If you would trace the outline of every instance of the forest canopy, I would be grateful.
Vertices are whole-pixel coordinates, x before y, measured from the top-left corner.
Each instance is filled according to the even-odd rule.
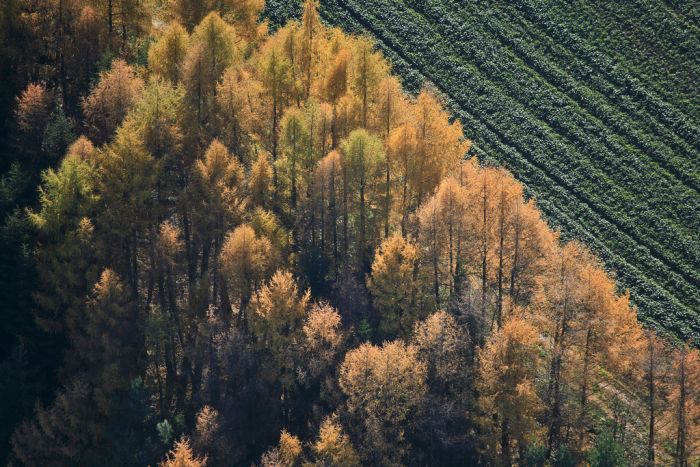
[[[642,327],[628,296],[587,247],[575,241],[563,242],[510,173],[472,156],[460,122],[444,110],[441,95],[428,84],[416,95],[405,94],[388,61],[369,39],[326,26],[319,17],[315,0],[306,0],[302,17],[273,31],[260,18],[263,0],[230,1],[171,0],[152,3],[133,0],[8,1],[0,17],[3,73],[14,70],[3,91],[10,94],[4,138],[12,144],[0,184],[4,272],[13,278],[2,286],[2,303],[7,309],[0,367],[1,451],[11,466],[153,465],[187,467],[231,465],[288,466],[423,465],[696,465],[700,460],[700,356],[696,347]]]

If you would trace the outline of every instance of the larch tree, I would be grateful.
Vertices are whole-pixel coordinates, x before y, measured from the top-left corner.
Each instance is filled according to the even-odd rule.
[[[312,446],[314,461],[311,465],[316,467],[333,466],[339,466],[356,467],[361,465],[359,457],[350,440],[339,421],[339,417],[335,414],[324,419],[320,426],[317,439]]]
[[[338,111],[337,109],[339,100],[346,94],[348,87],[349,64],[351,56],[347,49],[340,49],[334,58],[332,66],[327,72],[323,83],[324,95],[325,99],[332,105],[332,148],[337,147],[339,141],[338,132]]]
[[[236,25],[243,37],[249,42],[255,42],[260,36],[264,36],[267,32],[267,25],[263,22],[259,22],[260,16],[263,10],[265,2],[264,0],[220,0],[215,2],[215,6],[218,10],[219,14],[228,22]]]
[[[274,256],[270,242],[264,237],[258,237],[249,225],[241,225],[227,235],[223,245],[219,259],[226,282],[233,296],[238,298],[238,318],[240,322],[246,323],[248,319],[247,308],[255,289],[265,280],[273,266]]]
[[[213,130],[213,116],[216,109],[216,95],[217,85],[224,71],[230,66],[237,63],[241,60],[241,44],[234,27],[223,21],[219,15],[213,12],[207,15],[197,26],[191,35],[190,42],[183,66],[183,81],[186,92],[187,101],[190,106],[190,120],[198,130],[196,143],[203,146],[208,143],[209,135]]]
[[[316,75],[316,71],[318,39],[320,32],[321,24],[318,12],[318,0],[305,0],[302,18],[300,62],[300,66],[304,90],[304,98],[307,99],[311,96],[311,91]]]
[[[419,164],[418,158],[419,154],[418,135],[417,129],[411,125],[404,124],[391,131],[387,139],[387,159],[391,165],[390,171],[394,174],[394,178],[397,182],[396,187],[397,192],[395,206],[399,216],[402,235],[406,235],[408,231],[409,216],[417,207],[415,179]]]
[[[458,163],[468,151],[471,144],[468,140],[464,140],[461,125],[457,120],[450,123],[448,114],[442,107],[436,96],[430,92],[423,90],[418,96],[412,111],[414,118],[413,124],[417,127],[418,153],[415,170],[411,174],[415,188],[417,204],[421,204],[426,197],[430,196],[443,177],[455,169]]]
[[[169,80],[173,83],[178,83],[182,75],[182,69],[189,45],[189,36],[184,28],[178,22],[172,22],[163,30],[161,34],[152,45],[148,48],[148,59],[149,71]]]
[[[439,310],[421,321],[415,323],[411,340],[418,350],[418,357],[427,365],[429,380],[443,389],[459,390],[459,386],[464,385],[469,372],[468,363],[466,359],[469,337],[459,325],[453,316],[445,311]]]
[[[191,192],[189,205],[194,240],[201,248],[202,253],[199,268],[196,267],[197,255],[191,246],[188,255],[191,271],[199,270],[199,278],[207,274],[210,264],[214,266],[215,277],[218,256],[224,242],[224,236],[231,227],[242,222],[245,200],[245,184],[243,167],[219,140],[214,140],[209,146],[203,158],[195,162],[190,187]]]
[[[189,439],[183,437],[175,442],[171,451],[168,452],[166,458],[159,465],[159,467],[205,467],[207,464],[207,457],[196,457],[192,450]]]
[[[99,82],[93,87],[90,93],[83,101],[83,110],[85,118],[85,125],[89,135],[96,144],[103,144],[109,140],[137,99],[144,87],[144,82],[136,73],[134,69],[122,60],[116,59],[109,70],[101,73]]]
[[[267,283],[263,285],[253,298],[250,317],[251,327],[257,345],[263,353],[266,360],[263,364],[270,373],[268,377],[280,389],[281,414],[284,421],[288,423],[290,418],[289,410],[291,406],[290,394],[296,383],[296,369],[302,356],[302,349],[299,344],[303,339],[304,320],[309,311],[311,297],[309,290],[301,294],[291,273],[279,269]]]
[[[86,153],[91,154],[96,150],[88,140],[84,139],[71,146],[69,153],[63,160],[57,170],[49,169],[43,173],[39,193],[41,208],[37,211],[29,211],[29,220],[36,230],[40,248],[35,258],[40,285],[34,296],[38,306],[37,319],[39,326],[53,332],[63,330],[80,319],[84,297],[88,295],[93,284],[97,281],[100,271],[96,268],[93,260],[95,252],[94,224],[91,218],[94,214],[99,197],[97,192],[95,159],[81,157]]]
[[[479,404],[483,414],[483,422],[487,431],[486,448],[490,453],[492,459],[499,459],[501,465],[510,465],[514,459],[513,446],[517,446],[517,452],[522,453],[529,442],[536,436],[537,430],[536,417],[541,409],[542,405],[536,391],[535,382],[539,374],[540,358],[539,336],[535,328],[525,320],[513,316],[497,331],[491,335],[484,348],[479,353],[479,372],[477,384],[479,391]]]
[[[543,334],[549,338],[549,374],[546,400],[548,413],[546,418],[548,432],[547,437],[548,457],[558,449],[561,442],[561,433],[568,402],[565,397],[567,383],[570,378],[568,370],[568,362],[575,355],[576,343],[573,334],[579,315],[581,301],[584,290],[581,286],[582,265],[590,261],[588,251],[578,243],[571,242],[557,249],[553,259],[555,266],[548,271],[545,281],[542,303],[536,304],[543,312],[540,316],[544,323]]]
[[[105,229],[104,247],[106,256],[114,261],[116,271],[130,288],[135,299],[137,295],[141,264],[138,258],[138,248],[153,222],[153,211],[155,207],[155,193],[162,166],[148,151],[135,125],[129,124],[119,128],[113,141],[104,151],[99,160],[98,174],[101,210],[96,220],[99,227]]]
[[[248,183],[248,188],[251,205],[265,209],[271,208],[272,196],[273,189],[272,184],[273,170],[268,158],[267,153],[260,151],[256,160],[252,165]]]
[[[352,72],[352,83],[354,93],[359,97],[361,104],[361,118],[360,123],[363,128],[369,128],[369,118],[378,85],[387,73],[388,65],[384,59],[380,54],[373,51],[373,43],[367,38],[359,38],[353,44],[355,49],[353,55]]]
[[[288,431],[283,429],[280,434],[278,445],[270,449],[263,454],[258,465],[262,467],[296,467],[301,464],[302,456],[302,444],[298,437],[291,435]]]
[[[394,153],[388,144],[388,139],[393,129],[403,123],[407,111],[408,103],[398,80],[392,76],[387,76],[378,83],[376,91],[376,103],[373,108],[371,128],[383,135],[387,149],[385,167],[385,193],[384,234],[385,238],[389,236],[390,214],[392,199],[392,186],[394,181],[392,177],[392,169],[395,164],[392,160]]]
[[[441,182],[434,196],[430,198],[418,209],[417,216],[419,227],[419,244],[425,257],[424,262],[429,271],[424,273],[432,278],[432,291],[438,307],[442,302],[446,291],[449,298],[453,293],[459,275],[473,263],[473,244],[469,240],[474,237],[473,216],[468,192],[454,179],[448,178]]]
[[[647,460],[650,465],[655,465],[663,455],[662,449],[659,449],[665,439],[663,433],[659,433],[667,407],[667,399],[670,386],[665,384],[672,372],[672,354],[669,350],[666,343],[651,330],[645,330],[643,346],[637,354],[637,361],[640,371],[636,372],[634,381],[638,383],[638,389],[646,404],[647,414]]]
[[[247,136],[252,132],[253,110],[250,100],[250,91],[259,84],[253,80],[250,74],[234,66],[226,69],[217,87],[216,95],[218,126],[220,135],[227,146],[242,163],[247,162]]]
[[[336,309],[326,303],[314,304],[306,317],[302,328],[306,350],[306,365],[312,378],[317,378],[327,373],[336,362],[337,357],[345,341],[345,337],[341,324],[341,317]]]
[[[95,286],[79,329],[75,330],[72,337],[77,361],[81,361],[89,369],[88,374],[94,389],[94,395],[98,408],[106,414],[116,392],[125,392],[130,387],[132,379],[138,376],[141,370],[139,362],[143,362],[143,356],[140,352],[143,347],[143,324],[137,308],[117,275],[112,270],[106,269],[102,272],[99,282]]]
[[[347,398],[346,409],[352,421],[353,431],[361,443],[360,453],[362,462],[368,463],[391,464],[401,463],[410,448],[406,439],[409,432],[419,421],[427,388],[426,383],[427,369],[425,364],[419,360],[417,348],[399,341],[385,343],[382,348],[366,343],[348,352],[340,368],[339,383],[341,389]]]
[[[667,415],[672,433],[670,438],[672,442],[670,448],[674,466],[685,467],[696,464],[700,458],[700,392],[696,383],[700,380],[700,352],[696,349],[683,344],[675,353],[673,364],[673,375],[671,381],[671,389],[669,395],[669,410]]]
[[[317,206],[315,210],[318,214],[320,248],[330,259],[333,266],[334,276],[337,280],[340,267],[341,238],[339,232],[342,203],[343,173],[340,152],[332,151],[320,161],[315,172],[314,187],[314,201]]]
[[[415,324],[411,342],[418,350],[418,358],[426,364],[428,373],[428,390],[425,400],[425,419],[419,438],[426,444],[426,457],[436,463],[449,463],[451,459],[460,457],[465,443],[465,432],[472,427],[470,414],[473,410],[473,375],[469,360],[470,339],[466,331],[449,312],[440,310],[430,315],[426,319]]]
[[[27,166],[33,169],[38,165],[41,152],[36,149],[40,149],[40,143],[43,139],[44,132],[48,124],[53,105],[51,93],[43,84],[30,83],[22,93],[17,97],[15,113],[15,118],[20,131],[17,136],[18,140],[18,144],[26,154],[25,155]]]
[[[11,440],[14,454],[20,461],[28,465],[71,464],[78,455],[87,462],[99,462],[99,446],[104,440],[101,422],[94,409],[94,400],[91,396],[90,385],[78,378],[59,391],[53,403],[47,407],[39,405],[35,408],[34,418],[25,420],[14,433]]]
[[[278,48],[273,46],[268,46],[261,56],[258,66],[263,88],[263,95],[269,105],[269,119],[266,132],[267,148],[272,155],[274,193],[276,199],[279,193],[278,178],[276,165],[279,148],[279,124],[293,87],[291,72],[291,65]]]
[[[413,329],[414,322],[420,318],[420,313],[426,311],[422,305],[424,292],[420,279],[416,277],[415,270],[419,253],[413,244],[396,233],[384,241],[375,253],[371,274],[368,280],[368,287],[372,295],[374,307],[379,316],[379,329],[383,336],[390,338],[409,336]]]
[[[282,147],[283,157],[280,161],[282,172],[288,182],[290,192],[289,197],[289,204],[290,214],[297,211],[297,205],[299,201],[300,194],[306,194],[305,188],[299,185],[303,180],[300,174],[303,168],[308,165],[303,160],[309,156],[307,149],[308,141],[310,136],[305,116],[301,110],[294,108],[290,108],[285,112],[281,123]]]
[[[344,184],[343,189],[343,220],[345,261],[349,261],[348,252],[350,241],[349,224],[358,225],[352,235],[354,251],[358,260],[357,266],[359,270],[367,270],[369,266],[370,241],[374,241],[378,236],[379,219],[377,213],[381,207],[381,190],[378,189],[381,183],[381,173],[385,156],[381,141],[363,129],[353,131],[341,144],[341,148]]]

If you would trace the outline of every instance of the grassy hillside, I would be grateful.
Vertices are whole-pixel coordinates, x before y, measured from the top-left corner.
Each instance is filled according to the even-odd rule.
[[[321,0],[323,19],[348,30],[369,32],[392,61],[408,89],[417,90],[426,82],[438,89],[475,144],[473,150],[480,158],[506,166],[527,186],[552,225],[560,228],[564,236],[584,240],[598,253],[617,276],[621,287],[629,289],[643,319],[686,338],[700,338],[700,94],[696,91],[700,72],[700,8],[694,2],[645,0],[627,2],[569,1],[536,2],[532,0],[465,2],[454,0]],[[267,2],[273,20],[298,11],[293,2]]]

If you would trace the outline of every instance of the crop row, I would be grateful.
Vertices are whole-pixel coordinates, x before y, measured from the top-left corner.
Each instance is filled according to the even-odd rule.
[[[622,65],[624,57],[616,56],[616,60],[603,53],[584,39],[561,25],[562,15],[553,16],[548,8],[531,0],[514,0],[512,4],[527,18],[533,23],[545,29],[550,36],[568,48],[577,56],[584,58],[594,70],[605,75],[609,80],[621,89],[626,89],[635,100],[645,105],[648,111],[662,121],[689,142],[696,150],[700,150],[700,130],[692,118],[672,104],[663,100],[657,93],[662,93],[663,89],[655,88],[654,92],[647,90],[646,86],[654,85],[648,82],[642,83],[639,78]],[[592,28],[588,22],[585,26]],[[587,21],[584,17],[579,21]],[[569,23],[576,23],[573,19]]]
[[[468,100],[469,109],[478,114],[478,118],[493,122],[505,139],[533,160],[539,161],[551,173],[555,174],[584,202],[588,203],[610,222],[616,224],[621,230],[630,235],[640,244],[651,245],[650,249],[680,275],[686,277],[690,283],[698,284],[697,269],[688,266],[671,248],[659,249],[658,235],[651,233],[646,224],[634,222],[626,212],[639,201],[628,194],[624,194],[620,188],[606,179],[605,174],[581,163],[582,154],[575,157],[566,157],[574,148],[566,146],[551,129],[532,120],[526,108],[510,101],[502,87],[495,86],[481,77],[475,68],[458,62],[446,50],[441,38],[436,35],[427,36],[418,16],[390,16],[394,14],[412,15],[405,10],[391,10],[396,4],[373,2],[373,10],[378,17],[375,21],[379,26],[390,25],[392,29],[398,31],[398,40],[413,57],[412,63],[421,63],[432,70],[440,84],[444,85],[446,80],[458,80],[450,91],[450,95]],[[697,294],[696,287],[689,287],[693,294],[695,302]],[[617,210],[610,206],[617,202]],[[366,9],[358,9],[369,15]],[[650,209],[647,215],[654,215]]]
[[[694,260],[700,258],[697,241],[697,232],[700,227],[700,197],[698,192],[683,186],[675,177],[663,170],[645,154],[611,131],[606,125],[525,65],[521,60],[510,51],[489,40],[488,33],[480,31],[478,23],[469,28],[468,17],[459,15],[451,8],[433,8],[427,10],[426,18],[436,24],[433,32],[446,39],[453,57],[468,57],[490,81],[501,84],[503,89],[532,113],[534,118],[541,120],[567,139],[568,153],[559,156],[572,157],[600,170],[598,174],[590,174],[600,181],[600,174],[609,180],[608,186],[625,188],[626,193],[612,193],[614,201],[630,195],[637,201],[632,203],[636,212],[629,212],[630,216],[642,216],[647,218],[647,223],[658,225],[654,231],[685,256],[692,255]],[[656,215],[667,218],[670,222],[655,219]],[[700,268],[700,262],[696,262],[691,266]]]
[[[490,155],[505,163],[538,197],[538,202],[553,222],[572,232],[579,238],[588,238],[591,246],[603,256],[609,266],[617,270],[622,285],[633,290],[637,303],[643,306],[642,312],[660,321],[665,310],[673,316],[694,314],[689,308],[680,303],[663,288],[669,289],[697,304],[697,291],[660,261],[645,247],[635,242],[577,197],[578,193],[564,175],[554,171],[554,177],[540,168],[547,161],[531,157],[540,167],[536,166],[522,155],[522,149],[514,149],[515,144],[506,135],[498,134],[496,126],[482,115],[477,118],[467,118],[469,114],[461,113],[464,123],[478,135],[477,142],[480,147],[494,145],[495,149],[488,151]],[[418,37],[416,41],[404,47],[397,47],[401,41],[382,27],[383,22],[367,18],[367,11],[356,7],[352,11],[359,19],[351,17],[347,11],[349,4],[325,2],[323,12],[335,22],[347,27],[351,23],[364,22],[363,27],[371,29],[390,46],[388,54],[402,53],[413,66],[426,67],[435,57],[425,55],[425,47],[417,47],[423,38]],[[460,99],[460,94],[453,91],[460,88],[460,76],[442,76],[437,80],[427,72],[428,77],[449,94]],[[422,78],[395,58],[397,71],[404,72],[410,87],[416,88]],[[609,247],[602,247],[603,242],[613,247],[618,251],[626,251],[628,257],[633,259],[645,270],[638,272],[624,260],[610,253]],[[463,109],[475,110],[471,103],[462,98],[457,107]],[[570,216],[577,221],[562,220],[563,214],[555,215],[562,210],[575,214]],[[424,42],[434,48],[436,44],[434,39]],[[407,24],[413,35],[417,32],[412,24]],[[582,209],[586,211],[586,215],[577,211]],[[567,186],[568,192],[558,185]],[[647,276],[641,283],[638,278]],[[655,279],[663,284],[657,286]]]
[[[522,15],[508,15],[496,9],[490,9],[487,15],[478,15],[478,24],[489,34],[508,47],[521,60],[548,81],[573,99],[587,111],[623,137],[633,146],[646,153],[657,163],[684,184],[696,191],[700,191],[700,158],[690,157],[696,152],[689,144],[652,116],[623,90],[616,87],[594,72],[588,64],[522,18]],[[466,22],[481,12],[470,3],[463,4],[450,0],[442,3],[460,17],[461,21]]]
[[[692,107],[688,98],[696,94],[694,79],[698,73],[692,68],[700,59],[700,38],[697,28],[678,15],[661,0],[632,0],[624,2],[594,2],[590,1],[568,2],[551,2],[547,9],[562,25],[595,42],[601,49],[634,69],[637,75],[662,94],[697,117],[697,108]]]

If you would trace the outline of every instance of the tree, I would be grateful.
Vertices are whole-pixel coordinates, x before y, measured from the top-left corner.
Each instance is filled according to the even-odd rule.
[[[275,196],[278,196],[278,182],[276,164],[278,153],[278,132],[280,117],[283,113],[293,85],[291,74],[291,64],[274,45],[269,47],[263,52],[258,65],[263,87],[263,95],[268,103],[271,111],[267,136],[268,148],[272,155],[273,165],[273,183]]]
[[[513,458],[513,441],[518,446],[518,452],[523,452],[537,434],[536,416],[540,410],[541,403],[535,389],[535,381],[539,373],[540,358],[539,339],[535,328],[525,320],[513,316],[497,332],[492,335],[479,355],[479,372],[477,385],[480,395],[479,404],[483,413],[483,422],[488,434],[486,442],[489,454],[493,460],[499,459],[501,465],[510,465]]]
[[[239,224],[243,217],[245,202],[245,183],[243,167],[216,138],[209,146],[203,158],[195,162],[192,175],[190,203],[194,240],[203,249],[199,269],[201,278],[207,274],[210,264],[214,266],[213,277],[217,282],[218,265],[217,260],[224,244],[224,236],[231,226]],[[189,246],[188,259],[192,275],[196,269],[197,258],[193,246]]]
[[[624,457],[623,447],[617,442],[609,432],[606,431],[598,435],[595,446],[588,455],[588,461],[591,467],[624,467],[626,464]]]
[[[385,141],[388,147],[388,139],[393,129],[403,122],[408,105],[400,84],[396,78],[389,76],[381,80],[377,87],[377,102],[373,117],[373,123],[372,128],[383,134]],[[391,174],[394,163],[391,158],[394,153],[388,148],[386,152],[387,158],[385,166],[385,211],[384,215],[385,219],[384,234],[385,238],[389,236],[390,214],[392,196],[392,179]]]
[[[340,252],[341,239],[338,231],[340,226],[340,203],[343,198],[343,175],[340,152],[332,151],[320,161],[315,173],[314,186],[314,201],[317,206],[316,210],[320,227],[319,237],[321,251],[329,256],[333,265],[334,277],[337,280],[339,274]]]
[[[258,22],[265,4],[264,0],[223,0],[216,3],[220,14],[225,20],[236,25],[243,37],[250,42],[257,40],[259,36],[264,36],[267,32],[266,24]]]
[[[326,303],[314,304],[306,317],[302,328],[305,342],[307,357],[306,365],[312,377],[317,378],[322,375],[332,367],[345,341],[345,337],[341,324],[340,314],[331,306]]]
[[[132,379],[140,374],[143,358],[140,351],[143,347],[143,327],[138,310],[117,275],[111,269],[105,269],[102,273],[99,281],[95,286],[79,328],[72,333],[75,361],[70,362],[72,366],[82,362],[79,368],[87,369],[89,381],[94,387],[94,396],[98,409],[107,414],[113,395],[118,392],[126,393],[130,386]]]
[[[158,182],[164,192],[168,188],[173,189],[174,178],[181,175],[185,165],[182,155],[183,143],[183,128],[184,94],[181,88],[164,79],[153,78],[146,86],[126,119],[125,125],[134,128],[145,147],[156,160],[164,160],[164,168],[166,172],[165,180]],[[159,201],[164,203],[163,198],[169,197],[167,193],[159,193]]]
[[[165,459],[158,465],[161,467],[205,467],[207,464],[207,457],[199,458],[194,456],[189,440],[185,437],[183,437],[179,440],[175,441],[173,449],[168,452]]]
[[[348,352],[340,368],[339,383],[341,389],[347,398],[346,408],[351,419],[354,432],[361,443],[361,458],[364,463],[394,464],[401,463],[409,448],[406,439],[411,430],[413,424],[418,423],[426,389],[426,365],[419,360],[417,349],[400,341],[386,342],[381,348],[366,343]]]
[[[442,178],[456,168],[457,164],[469,150],[471,143],[463,138],[461,123],[456,120],[450,123],[448,114],[442,107],[436,96],[424,89],[418,96],[412,112],[415,117],[414,124],[417,130],[418,149],[417,166],[412,175],[418,206],[436,188]]]
[[[700,380],[700,351],[685,345],[676,351],[673,366],[673,375],[670,384],[672,385],[668,400],[670,409],[668,415],[672,431],[671,439],[673,443],[672,454],[674,465],[684,467],[695,464],[700,458],[700,394],[696,382]]]
[[[368,281],[368,287],[372,295],[374,307],[379,314],[379,328],[383,335],[390,338],[399,336],[406,337],[412,332],[414,322],[420,317],[419,315],[424,309],[421,305],[421,298],[423,294],[423,287],[415,275],[415,269],[418,258],[418,253],[414,245],[396,233],[384,241],[375,254],[371,275]]]
[[[149,47],[148,54],[148,60],[149,70],[174,83],[179,83],[183,65],[189,44],[189,37],[186,30],[177,22],[171,22],[163,31],[156,41]]]
[[[250,194],[251,205],[265,209],[271,207],[271,199],[273,170],[266,153],[261,151],[252,166],[249,178],[249,183],[248,190]]]
[[[332,147],[334,148],[338,146],[337,110],[338,101],[344,96],[347,90],[348,82],[348,69],[350,58],[349,50],[342,49],[337,52],[332,66],[326,75],[323,88],[324,90],[324,97],[332,104]]]
[[[353,446],[349,437],[345,434],[336,414],[334,414],[324,419],[320,426],[317,440],[312,446],[315,461],[310,465],[321,467],[338,467],[342,466],[355,467],[360,465],[359,457]]]
[[[224,433],[222,429],[222,418],[219,412],[206,404],[198,413],[196,418],[195,431],[192,441],[193,451],[206,457],[208,461],[215,465],[220,465],[230,461],[231,451]]]
[[[361,127],[368,128],[370,109],[378,85],[381,80],[387,73],[388,65],[380,54],[373,51],[373,45],[368,38],[359,38],[354,43],[355,49],[353,55],[353,69],[352,71],[354,92],[359,96],[361,103]]]
[[[416,208],[416,201],[415,196],[416,188],[414,184],[418,163],[418,133],[416,128],[408,124],[404,124],[392,130],[387,138],[387,160],[391,163],[390,170],[394,175],[395,180],[400,181],[397,197],[400,201],[398,208],[400,218],[401,234],[407,235],[409,213]]]
[[[147,150],[142,139],[134,125],[126,125],[119,128],[113,142],[104,150],[99,160],[98,185],[100,193],[100,211],[95,223],[105,232],[101,237],[101,245],[106,256],[112,259],[112,266],[129,287],[134,297],[137,298],[140,264],[138,257],[138,246],[154,220],[152,214],[155,207],[155,193],[162,166]]]
[[[425,417],[418,438],[424,445],[426,459],[438,464],[449,463],[451,459],[460,458],[472,455],[469,437],[466,433],[473,428],[469,414],[473,412],[473,396],[474,386],[469,359],[470,340],[465,328],[459,325],[452,315],[444,311],[437,311],[415,325],[411,341],[418,350],[418,358],[426,364],[427,370],[428,391],[425,400]]]
[[[46,157],[49,163],[59,160],[65,153],[68,147],[76,138],[73,131],[73,124],[60,107],[54,110],[51,115],[48,123],[45,129],[41,143],[41,151]]]
[[[233,66],[226,69],[217,87],[216,100],[217,106],[218,128],[223,140],[233,153],[242,163],[247,161],[247,136],[252,132],[253,118],[253,109],[250,102],[250,88],[255,87],[258,83],[253,81],[252,77],[246,72],[237,67]]]
[[[345,260],[349,261],[348,251],[350,242],[349,224],[357,225],[356,232],[352,233],[353,243],[358,260],[358,269],[362,271],[368,269],[368,253],[370,246],[368,240],[378,238],[378,221],[376,213],[380,205],[380,197],[378,187],[381,176],[381,171],[385,156],[380,140],[373,136],[365,130],[361,129],[353,131],[341,145],[344,184],[343,189],[343,220]]]
[[[18,135],[18,145],[26,155],[26,164],[30,169],[34,170],[39,162],[40,152],[34,149],[38,147],[37,143],[43,140],[44,132],[48,124],[51,113],[52,103],[52,97],[45,85],[41,84],[30,83],[17,99],[15,113],[15,118],[20,131]]]
[[[233,295],[239,298],[238,320],[243,323],[250,319],[246,316],[247,308],[255,288],[265,280],[274,264],[274,254],[269,240],[264,237],[258,237],[253,229],[245,224],[238,227],[227,235],[222,248],[220,260],[226,282]]]
[[[78,459],[87,464],[99,461],[99,446],[104,443],[102,422],[93,409],[94,400],[92,398],[89,384],[77,379],[58,392],[54,401],[49,407],[37,406],[33,419],[25,420],[16,430],[11,439],[14,454],[18,460],[27,465],[63,465],[73,463]]]
[[[444,390],[458,390],[465,385],[469,370],[466,358],[469,338],[463,329],[459,327],[454,317],[445,311],[440,310],[428,316],[425,320],[415,323],[412,338],[413,345],[417,346],[419,358],[427,364],[428,378],[432,385],[437,385]]]
[[[260,463],[261,467],[294,467],[300,464],[302,449],[300,440],[295,436],[282,429],[279,442],[277,446],[267,451],[261,458]]]
[[[419,242],[432,278],[432,289],[435,301],[439,306],[446,291],[451,296],[463,271],[472,272],[474,262],[473,243],[469,240],[474,238],[474,215],[468,192],[455,180],[447,177],[439,186],[437,193],[423,204],[417,212],[419,226]]]
[[[550,347],[549,378],[547,392],[548,420],[548,457],[559,447],[565,403],[564,393],[566,381],[565,363],[574,351],[574,342],[571,335],[577,318],[578,306],[582,290],[580,286],[580,265],[588,262],[587,251],[579,244],[571,242],[556,250],[555,267],[550,269],[545,280],[543,304],[545,326],[544,333],[549,337]]]
[[[300,192],[305,193],[304,188],[299,186],[299,182],[302,180],[299,173],[304,167],[310,165],[303,160],[308,157],[309,153],[306,149],[308,146],[309,134],[304,115],[301,110],[290,108],[284,114],[281,125],[282,143],[284,158],[280,161],[290,185],[290,212],[296,212],[299,195]]]
[[[197,26],[192,33],[189,46],[183,66],[183,81],[186,92],[186,98],[190,108],[189,119],[197,131],[195,141],[196,145],[203,146],[208,144],[212,132],[213,118],[216,109],[215,104],[217,85],[222,74],[230,66],[239,63],[241,56],[241,48],[234,27],[224,22],[218,14],[211,11]]]
[[[38,248],[36,259],[40,285],[34,296],[38,304],[37,321],[41,327],[53,332],[66,331],[70,323],[78,320],[86,297],[99,275],[94,263],[94,226],[90,218],[94,213],[98,201],[96,172],[93,159],[82,158],[81,148],[90,148],[91,144],[80,140],[73,145],[57,170],[49,169],[43,173],[39,192],[40,210],[29,212],[29,218],[38,235]]]
[[[300,63],[305,92],[304,96],[307,100],[311,95],[311,91],[315,76],[315,71],[318,37],[321,24],[318,12],[318,4],[317,0],[305,0],[302,18],[302,41]]]
[[[640,388],[644,388],[644,398],[646,402],[648,415],[647,434],[647,460],[650,465],[655,465],[657,458],[657,446],[661,438],[658,433],[658,425],[666,408],[666,402],[669,385],[665,384],[670,374],[672,363],[671,355],[663,340],[656,335],[653,330],[646,330],[644,346],[638,354],[639,364],[643,371],[636,373]]]
[[[121,59],[113,60],[111,68],[107,71],[100,73],[100,80],[92,89],[87,97],[83,99],[82,105],[85,118],[85,124],[88,134],[96,144],[102,144],[110,140],[115,131],[134,104],[144,88],[144,82],[136,73],[133,68]]]
[[[293,387],[295,380],[295,369],[302,351],[297,344],[302,342],[304,320],[309,312],[310,292],[300,293],[296,282],[289,272],[278,270],[272,277],[269,282],[263,285],[253,298],[252,311],[250,317],[251,327],[257,343],[270,358],[269,368],[274,376],[269,379],[278,382],[282,390],[283,410],[283,417],[287,417],[284,395]]]

